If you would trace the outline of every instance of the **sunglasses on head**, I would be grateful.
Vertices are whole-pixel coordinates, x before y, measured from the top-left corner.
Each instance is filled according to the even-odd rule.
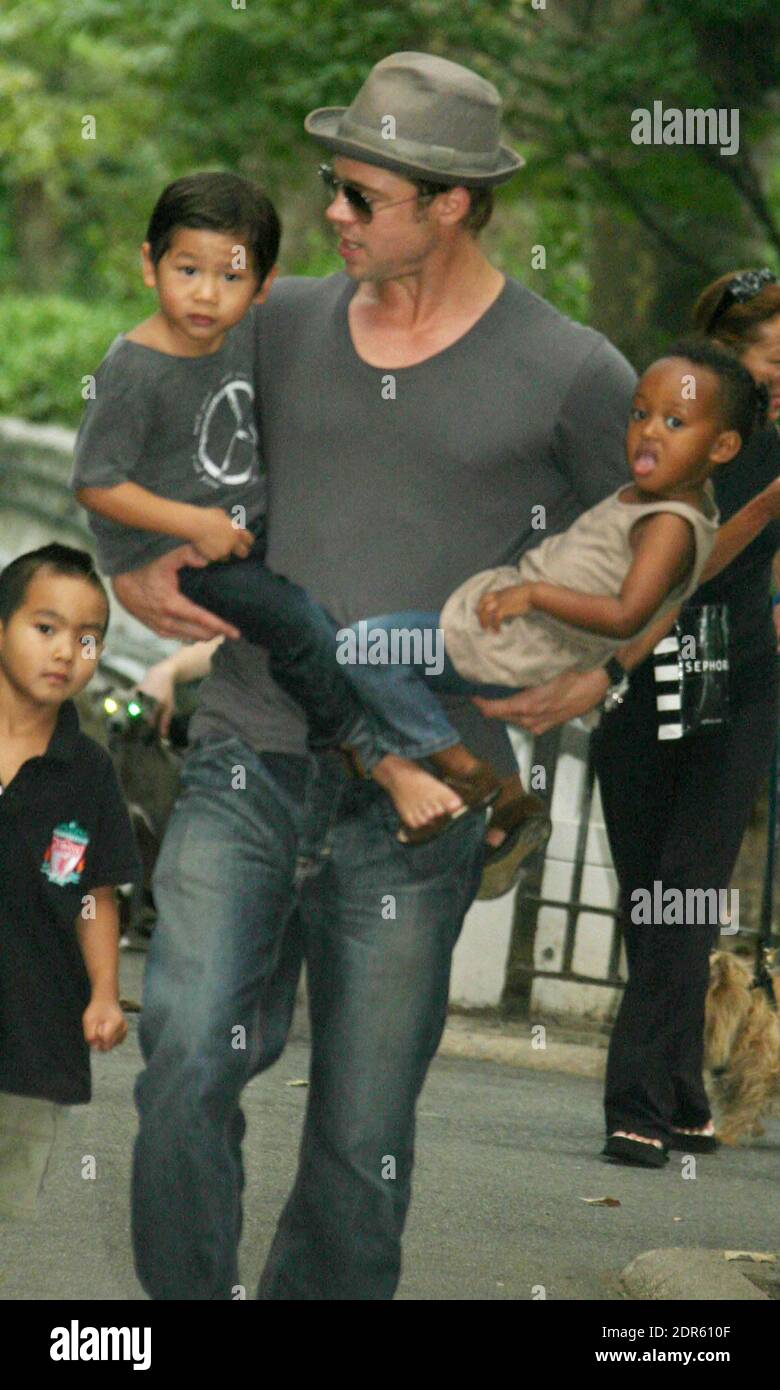
[[[767,266],[758,270],[749,270],[731,279],[724,289],[707,326],[707,332],[711,333],[715,325],[732,305],[745,302],[756,296],[768,284],[777,283],[777,277]]]
[[[355,185],[336,176],[331,166],[322,163],[317,171],[329,196],[334,199],[341,192],[350,206],[364,222],[370,222],[376,213],[417,199],[423,195],[418,192],[405,198],[374,206],[373,202]]]

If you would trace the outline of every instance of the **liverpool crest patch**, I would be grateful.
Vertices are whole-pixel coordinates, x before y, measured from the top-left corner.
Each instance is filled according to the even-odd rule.
[[[84,867],[86,851],[89,840],[87,832],[74,821],[57,825],[52,834],[51,842],[45,853],[41,870],[51,883],[63,886],[69,884],[77,884],[80,880]]]

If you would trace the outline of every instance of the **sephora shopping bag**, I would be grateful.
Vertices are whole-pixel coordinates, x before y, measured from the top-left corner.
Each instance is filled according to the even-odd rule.
[[[729,636],[728,607],[724,603],[685,607],[671,632],[654,649],[658,738],[662,740],[678,739],[722,725],[729,718]]]

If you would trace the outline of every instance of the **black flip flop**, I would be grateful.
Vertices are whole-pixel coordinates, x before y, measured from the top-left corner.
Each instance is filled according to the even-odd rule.
[[[659,1148],[654,1144],[629,1139],[625,1137],[612,1135],[608,1137],[602,1152],[610,1161],[626,1165],[650,1168],[662,1168],[668,1161],[668,1155],[665,1148]]]
[[[721,1146],[721,1142],[715,1135],[689,1134],[672,1129],[668,1148],[677,1151],[696,1153],[715,1153]]]

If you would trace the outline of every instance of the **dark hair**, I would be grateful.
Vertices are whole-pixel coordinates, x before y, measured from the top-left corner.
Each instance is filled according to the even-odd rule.
[[[720,307],[732,282],[750,273],[745,271],[735,271],[720,277],[705,288],[694,305],[692,319],[695,330],[716,338],[731,350],[740,353],[759,339],[762,325],[780,315],[780,283],[766,283],[758,292],[741,301],[735,300],[724,309]]]
[[[146,233],[152,261],[155,267],[169,248],[176,230],[182,228],[228,233],[245,237],[252,256],[253,267],[260,285],[275,263],[278,255],[281,227],[274,205],[259,186],[239,176],[228,173],[197,173],[177,179],[165,188],[155,204]]]
[[[492,216],[494,205],[494,196],[493,189],[489,187],[475,187],[463,185],[471,198],[469,210],[460,225],[475,235],[485,227]],[[430,201],[441,193],[448,191],[453,185],[444,185],[415,179],[411,181],[418,192],[419,200]]]
[[[40,570],[47,569],[58,575],[82,578],[88,582],[102,595],[108,612],[109,604],[107,592],[94,566],[92,558],[87,552],[56,543],[50,543],[36,550],[24,553],[5,566],[0,573],[0,621],[6,624],[24,602],[30,582]],[[108,622],[107,616],[104,632]]]
[[[769,394],[765,385],[757,383],[735,354],[702,335],[680,338],[663,353],[664,358],[677,357],[710,370],[719,378],[722,415],[724,427],[738,431],[744,445],[755,430],[766,424],[769,401]]]

